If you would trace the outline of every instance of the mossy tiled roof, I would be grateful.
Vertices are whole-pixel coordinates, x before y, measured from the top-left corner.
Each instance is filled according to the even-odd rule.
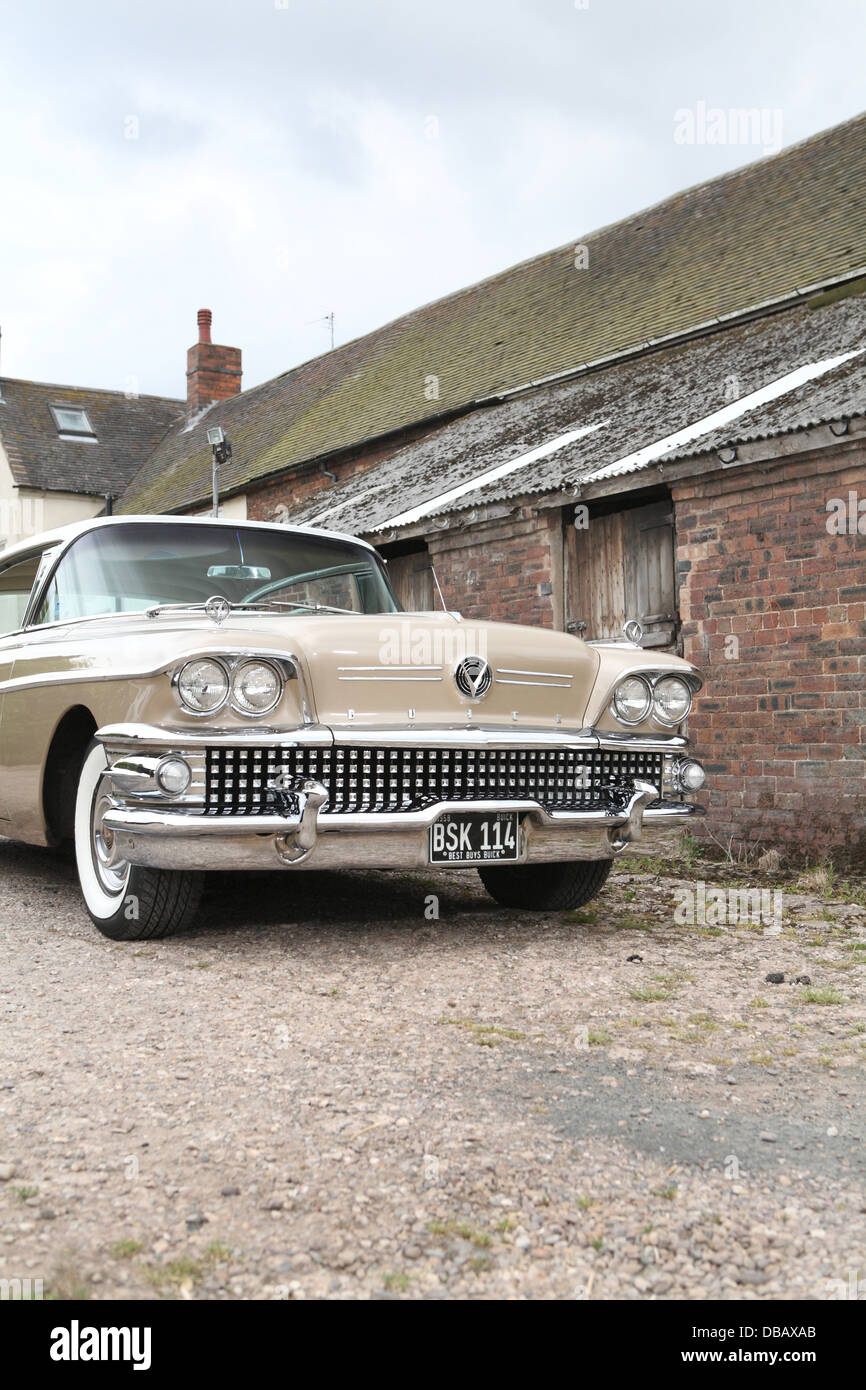
[[[193,428],[173,428],[135,478],[121,503],[124,511],[169,511],[208,499],[211,459],[204,430],[221,423],[233,443],[233,465],[222,470],[222,489],[235,491],[265,476],[464,407],[475,401],[692,328],[850,273],[866,264],[866,116],[861,116],[766,159],[671,197],[654,207],[510,269],[413,312],[369,334],[212,408]],[[588,267],[575,268],[575,244],[587,247]],[[424,387],[432,376],[438,378],[438,399],[428,399]]]
[[[120,495],[173,423],[182,416],[183,402],[154,396],[131,397],[119,392],[4,378],[0,380],[0,436],[14,480],[19,487],[84,494],[93,496]],[[96,439],[62,437],[50,407],[83,408]]]
[[[866,292],[813,310],[805,303],[778,314],[752,320],[594,372],[533,389],[464,415],[409,442],[395,441],[373,468],[326,487],[290,511],[291,523],[319,524],[381,541],[395,538],[392,520],[408,509],[430,506],[422,529],[435,530],[446,519],[492,504],[523,502],[532,497],[570,495],[600,470],[713,414],[729,404],[728,387],[734,383],[738,399],[746,397],[810,363],[858,353],[837,368],[665,454],[667,460],[690,457],[722,446],[804,429],[830,420],[866,415],[866,304]],[[539,445],[567,434],[580,425],[590,431],[549,455],[485,482],[487,474],[513,462]],[[447,490],[472,482],[473,487],[451,502]]]

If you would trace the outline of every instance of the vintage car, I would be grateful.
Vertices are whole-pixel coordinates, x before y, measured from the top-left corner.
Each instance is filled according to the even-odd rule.
[[[601,890],[617,854],[648,831],[685,824],[700,809],[687,798],[704,783],[704,769],[688,754],[684,726],[701,678],[676,655],[647,653],[632,641],[586,643],[570,633],[462,619],[457,612],[403,613],[390,586],[385,563],[365,541],[320,530],[210,519],[100,518],[28,540],[0,554],[0,835],[35,845],[72,844],[88,914],[107,937],[124,940],[164,936],[193,919],[207,870],[476,868],[489,894],[506,907],[545,911],[580,906]]]

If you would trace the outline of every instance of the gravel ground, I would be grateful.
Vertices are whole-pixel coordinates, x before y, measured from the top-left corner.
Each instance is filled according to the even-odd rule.
[[[674,919],[684,886],[734,884],[733,872],[707,863],[624,858],[602,896],[581,912],[531,916],[492,905],[473,873],[214,876],[195,932],[166,942],[120,945],[99,938],[79,904],[72,866],[55,855],[0,842],[3,1044],[0,1065],[0,1278],[43,1279],[45,1294],[63,1298],[773,1298],[849,1296],[866,1277],[864,1111],[866,914],[864,886],[751,874],[753,886],[782,887],[784,917],[768,925],[680,924]]]

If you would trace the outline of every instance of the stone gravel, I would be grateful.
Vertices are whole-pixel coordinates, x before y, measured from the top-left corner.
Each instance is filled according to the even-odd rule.
[[[866,1297],[864,1098],[866,929],[864,886],[751,874],[753,886],[781,886],[785,916],[776,926],[679,924],[674,910],[683,887],[744,882],[723,865],[625,857],[600,897],[583,911],[534,915],[497,908],[472,874],[214,875],[195,931],[163,942],[116,944],[99,937],[80,906],[72,865],[57,855],[0,841],[0,1019],[0,1279],[42,1279],[45,1294],[61,1298],[299,1299],[358,1298],[756,1299]]]

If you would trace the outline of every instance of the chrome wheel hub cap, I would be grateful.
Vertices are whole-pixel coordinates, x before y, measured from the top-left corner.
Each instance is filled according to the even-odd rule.
[[[130,865],[124,860],[113,861],[114,847],[114,832],[104,825],[105,813],[114,806],[111,798],[103,791],[97,790],[93,806],[91,834],[94,867],[101,884],[105,891],[114,895],[120,895],[125,889],[130,873]]]

